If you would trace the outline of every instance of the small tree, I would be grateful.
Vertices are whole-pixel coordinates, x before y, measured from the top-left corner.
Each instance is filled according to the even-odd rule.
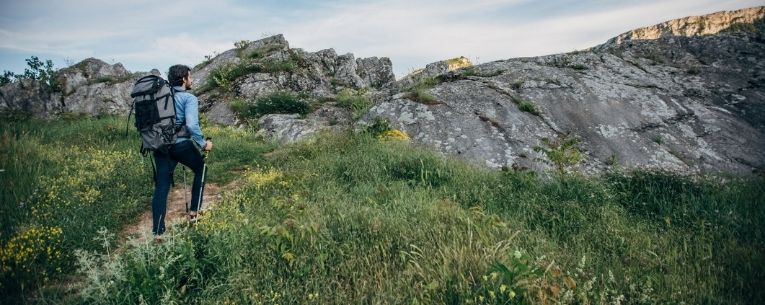
[[[564,174],[566,170],[574,166],[583,160],[583,156],[578,146],[579,142],[578,138],[569,134],[566,134],[552,139],[543,137],[542,142],[545,146],[537,146],[533,149],[538,152],[543,152],[549,160],[545,160],[545,162],[554,166],[559,174]]]
[[[2,75],[0,75],[0,86],[3,86],[7,84],[12,82],[16,77],[15,73],[14,73],[10,71],[4,71]]]
[[[38,81],[49,86],[53,86],[53,80],[56,70],[54,69],[52,60],[41,61],[37,56],[32,56],[26,60],[28,68],[26,68],[23,74],[16,74],[10,71],[4,71],[2,76],[0,76],[0,85],[4,85],[15,80],[28,79],[38,80]]]

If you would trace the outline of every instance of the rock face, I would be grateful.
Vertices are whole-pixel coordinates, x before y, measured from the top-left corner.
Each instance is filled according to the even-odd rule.
[[[504,167],[542,169],[548,167],[547,157],[534,151],[534,147],[543,146],[541,138],[554,138],[569,134],[580,139],[579,149],[587,156],[579,166],[584,172],[598,172],[616,164],[630,168],[665,169],[683,173],[720,172],[743,174],[762,171],[765,166],[765,44],[758,33],[736,32],[710,36],[690,37],[673,36],[650,40],[637,40],[592,51],[492,62],[438,76],[440,83],[427,90],[438,102],[426,105],[415,102],[404,91],[372,108],[362,121],[367,124],[377,117],[384,117],[411,136],[415,142],[435,147],[441,151],[481,162],[491,167]]]
[[[308,101],[332,100],[339,91],[345,88],[360,89],[376,92],[387,90],[393,86],[395,80],[390,59],[373,57],[356,59],[353,54],[337,55],[334,49],[329,49],[312,52],[291,48],[282,35],[278,35],[240,45],[239,48],[227,51],[212,59],[207,63],[199,65],[192,71],[192,80],[200,86],[207,86],[199,96],[203,109],[210,109],[213,115],[209,116],[210,121],[225,124],[237,124],[238,120],[228,104],[234,100],[242,100],[253,105],[259,98],[275,92],[286,91],[305,94]],[[223,81],[231,81],[227,88],[221,88],[220,76],[226,74],[227,69],[246,69],[252,72],[242,75],[233,75]],[[276,130],[277,135],[283,133]],[[268,118],[273,119],[281,116]]]
[[[38,117],[47,118],[63,112],[82,113],[94,115],[101,114],[127,114],[131,105],[130,91],[134,82],[141,74],[133,74],[129,72],[120,64],[111,65],[95,58],[88,58],[77,64],[60,70],[54,75],[54,87],[34,80],[25,80],[9,84],[0,88],[0,109],[22,111],[31,113]]]
[[[633,30],[619,35],[609,40],[604,46],[611,46],[634,40],[651,40],[664,37],[679,36],[691,37],[695,36],[716,34],[729,28],[735,24],[752,24],[765,17],[765,7],[761,6],[740,10],[719,12],[702,16],[693,16],[677,19],[654,25]]]
[[[424,69],[415,70],[415,71],[407,75],[400,80],[396,82],[396,86],[399,90],[408,88],[428,78],[435,77],[454,70],[472,66],[472,64],[468,58],[464,57],[458,57],[447,60],[440,61],[428,64]]]
[[[258,122],[260,129],[257,134],[269,138],[273,139],[282,144],[293,142],[314,134],[320,131],[339,130],[346,129],[352,122],[352,117],[349,111],[343,108],[337,107],[333,104],[325,104],[318,110],[310,114],[306,118],[302,118],[297,114],[271,114],[261,117]]]
[[[60,93],[55,93],[47,85],[36,80],[28,79],[24,79],[19,81],[13,82],[0,87],[0,110],[5,111],[19,111],[29,113],[39,117],[47,117],[53,114],[61,112],[62,106],[60,99]]]

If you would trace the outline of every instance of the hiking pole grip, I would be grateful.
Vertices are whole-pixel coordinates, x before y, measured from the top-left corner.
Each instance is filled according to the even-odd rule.
[[[208,154],[210,151],[204,149],[202,150],[203,152],[203,157],[206,158],[207,158]],[[207,137],[206,136],[205,141],[212,141],[212,138],[211,137]]]

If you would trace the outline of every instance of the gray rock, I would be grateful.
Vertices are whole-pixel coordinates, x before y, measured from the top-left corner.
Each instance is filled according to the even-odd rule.
[[[357,67],[358,67],[353,55],[354,54],[348,54],[342,55],[337,57],[335,66],[336,71],[334,77],[337,82],[342,85],[347,87],[356,88],[364,88],[368,86],[364,81],[357,73]]]
[[[376,117],[384,117],[409,134],[415,142],[434,147],[443,152],[482,162],[492,167],[519,167],[544,168],[546,156],[535,154],[533,148],[542,144],[540,139],[570,133],[581,138],[580,148],[587,158],[579,167],[586,172],[599,172],[609,167],[614,161],[624,167],[670,170],[684,173],[717,172],[746,174],[765,169],[765,94],[764,90],[765,44],[750,33],[731,33],[697,37],[666,37],[655,40],[635,41],[594,52],[589,51],[530,58],[513,59],[482,64],[470,75],[442,74],[444,82],[428,90],[438,101],[433,105],[421,105],[407,99],[404,91],[371,109],[362,120],[368,124]],[[522,111],[520,103],[534,104],[540,115]]]
[[[341,130],[347,128],[351,122],[351,113],[346,109],[336,107],[333,103],[329,103],[302,119],[298,114],[271,114],[261,117],[258,122],[260,129],[256,134],[272,139],[282,144],[291,143],[305,138],[321,131]]]
[[[385,88],[391,85],[395,82],[395,76],[392,70],[392,64],[389,58],[382,58],[373,57],[369,58],[361,58],[356,60],[357,70],[357,74],[363,81],[366,86],[376,88]]]
[[[54,77],[56,86],[52,87],[33,80],[25,80],[7,85],[0,90],[1,99],[0,108],[28,112],[37,117],[48,118],[63,112],[83,113],[92,115],[103,114],[128,114],[132,100],[129,95],[134,82],[141,74],[132,74],[119,63],[111,65],[95,58],[89,58],[72,66],[59,70]]]
[[[61,112],[63,106],[61,103],[60,93],[54,93],[47,85],[42,84],[38,81],[29,79],[13,82],[0,87],[0,111],[19,111],[33,114],[38,117],[49,117],[54,114]]]
[[[731,11],[724,11],[701,16],[691,16],[672,20],[662,23],[629,31],[619,35],[611,39],[599,48],[609,47],[636,40],[652,40],[664,37],[681,36],[689,37],[693,36],[712,35],[722,32],[729,28],[735,24],[750,24],[765,18],[765,6],[761,6]]]
[[[440,61],[428,64],[424,69],[419,69],[407,75],[400,80],[396,82],[395,86],[400,89],[405,89],[427,78],[435,77],[459,69],[473,66],[469,59],[462,56],[454,58]]]
[[[227,103],[214,103],[206,113],[207,119],[211,122],[218,124],[227,125],[237,125],[239,122],[235,113]]]

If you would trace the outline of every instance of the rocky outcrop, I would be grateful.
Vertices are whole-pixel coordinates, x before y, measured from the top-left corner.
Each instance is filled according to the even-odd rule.
[[[734,25],[752,24],[764,18],[765,18],[765,6],[756,7],[732,11],[724,11],[701,16],[691,16],[672,20],[659,24],[632,30],[614,37],[604,44],[604,47],[612,46],[635,40],[651,40],[664,37],[679,36],[690,37],[704,35],[711,35],[719,33],[728,29]]]
[[[141,74],[133,74],[128,71],[119,63],[111,65],[95,58],[89,58],[72,66],[57,71],[51,85],[28,79],[11,83],[0,88],[0,109],[28,112],[38,117],[48,118],[64,112],[81,113],[93,115],[102,114],[127,114],[131,105],[130,91],[134,82]]]
[[[369,58],[355,58],[353,54],[338,55],[332,48],[315,52],[307,52],[301,49],[291,48],[281,34],[255,41],[238,43],[238,48],[227,51],[194,68],[191,79],[197,84],[200,102],[203,110],[210,110],[210,121],[225,124],[235,124],[239,123],[230,106],[231,101],[237,100],[252,104],[256,103],[259,98],[276,92],[285,91],[300,93],[306,100],[318,103],[334,99],[337,93],[344,88],[359,89],[371,91],[386,91],[393,86],[395,80],[390,59],[373,57]],[[282,122],[286,120],[278,119],[287,116],[272,116],[268,120]],[[293,133],[271,130],[276,134],[291,134]],[[272,129],[286,124],[274,123]],[[314,126],[320,122],[311,122],[307,125]],[[244,70],[248,73],[238,73]],[[314,119],[309,116],[306,120]]]
[[[337,107],[333,104],[326,104],[303,119],[297,114],[271,114],[261,117],[258,122],[259,130],[257,135],[272,139],[281,144],[285,144],[297,141],[321,131],[335,131],[345,129],[352,124],[352,117],[350,113],[347,109]]]
[[[434,147],[443,152],[460,156],[494,167],[543,169],[549,167],[548,158],[533,149],[544,145],[542,139],[571,135],[580,138],[579,148],[586,156],[578,169],[588,172],[598,172],[613,166],[660,169],[686,173],[721,172],[744,174],[761,171],[765,166],[765,84],[765,45],[756,33],[739,32],[697,37],[675,36],[616,45],[596,51],[497,61],[440,75],[436,79],[440,82],[426,91],[437,101],[427,105],[417,102],[405,91],[372,108],[361,122],[368,124],[378,117],[387,118],[394,126],[407,132],[415,142]]]
[[[428,64],[425,68],[416,70],[396,82],[396,87],[399,89],[406,89],[426,79],[438,76],[451,71],[472,66],[472,62],[467,58],[463,56]]]
[[[4,85],[0,89],[0,111],[14,111],[28,113],[38,117],[47,117],[60,112],[63,108],[60,100],[61,94],[54,92],[50,88],[50,86],[37,80],[29,79],[24,79]]]

